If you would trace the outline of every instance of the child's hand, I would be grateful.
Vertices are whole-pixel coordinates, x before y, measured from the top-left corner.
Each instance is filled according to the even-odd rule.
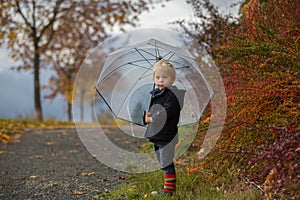
[[[146,111],[145,120],[146,123],[152,123],[153,121],[152,116],[151,118],[151,113],[148,111]]]

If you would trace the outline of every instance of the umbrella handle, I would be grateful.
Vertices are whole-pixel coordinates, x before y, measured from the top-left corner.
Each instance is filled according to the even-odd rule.
[[[153,91],[151,94],[151,98],[150,103],[148,109],[149,112],[151,106],[152,100],[154,96],[154,95]],[[152,92],[155,88],[155,84],[154,82]]]

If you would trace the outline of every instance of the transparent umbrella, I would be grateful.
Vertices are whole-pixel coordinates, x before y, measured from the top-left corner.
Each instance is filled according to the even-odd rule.
[[[144,111],[148,110],[151,98],[150,92],[154,87],[152,76],[152,70],[153,66],[158,60],[163,59],[171,62],[176,70],[176,80],[173,85],[179,89],[185,91],[184,99],[180,117],[179,126],[185,125],[198,122],[199,119],[213,95],[213,90],[206,80],[201,70],[201,66],[198,66],[194,59],[189,52],[154,39],[149,40],[132,46],[125,47],[117,50],[107,55],[104,65],[95,88],[97,92],[101,97],[116,119],[120,119],[133,124],[144,126],[142,119]]]

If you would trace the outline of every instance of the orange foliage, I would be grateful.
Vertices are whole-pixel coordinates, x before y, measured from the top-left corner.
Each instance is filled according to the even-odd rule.
[[[284,0],[246,0],[241,8],[241,17],[236,26],[229,26],[222,31],[224,38],[218,38],[216,44],[210,44],[213,48],[215,54],[216,62],[220,67],[227,96],[227,115],[225,127],[217,145],[212,153],[199,164],[190,167],[188,172],[194,172],[206,168],[217,168],[216,174],[220,175],[227,170],[241,171],[240,175],[245,179],[253,181],[262,188],[264,184],[267,197],[297,199],[299,195],[299,181],[296,175],[300,169],[298,162],[300,158],[299,151],[294,151],[299,148],[300,116],[300,73],[299,69],[300,63],[300,5],[299,0],[294,1]]]

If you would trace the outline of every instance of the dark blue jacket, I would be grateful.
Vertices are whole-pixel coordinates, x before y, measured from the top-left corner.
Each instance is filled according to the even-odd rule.
[[[185,91],[177,89],[174,85],[173,87],[166,88],[162,90],[156,89],[151,91],[152,98],[150,103],[150,107],[149,111],[150,111],[153,122],[148,125],[145,135],[146,138],[150,140],[150,142],[156,143],[165,142],[170,142],[176,135],[178,131],[177,127],[179,120],[180,116],[180,112],[183,105]]]

